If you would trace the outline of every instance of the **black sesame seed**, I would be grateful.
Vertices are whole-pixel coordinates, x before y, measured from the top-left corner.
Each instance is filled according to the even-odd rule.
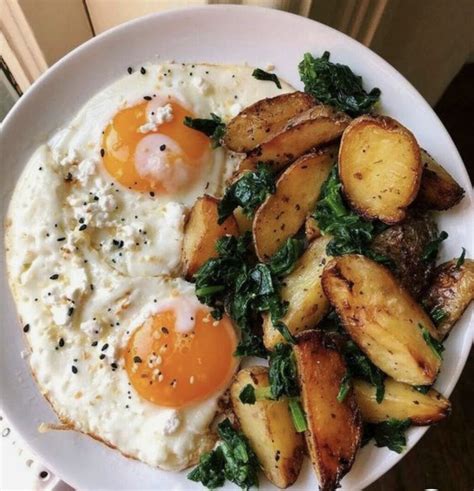
[[[59,274],[54,274],[50,276],[50,280],[57,280],[59,278]]]
[[[29,331],[30,327],[29,323],[28,325],[27,323],[23,328],[23,332],[27,333]]]
[[[111,368],[113,369],[117,369],[118,367],[117,363],[113,362],[112,364],[111,362]]]
[[[164,334],[169,334],[169,331],[167,327],[162,327],[161,330]]]
[[[87,227],[87,225],[86,224],[82,224],[79,228],[79,231],[84,231]]]
[[[110,344],[106,343],[102,346],[101,351],[105,351],[109,346],[109,345]]]
[[[58,343],[59,347],[63,347],[65,344],[65,342],[63,338],[60,338]]]
[[[42,471],[39,473],[39,477],[42,479],[46,479],[48,476],[48,472],[46,471]]]
[[[146,69],[143,67],[141,67],[140,72],[142,75],[146,74]]]
[[[82,222],[83,224],[85,220],[82,216],[81,218],[79,218],[78,222],[82,224]]]
[[[58,242],[62,242],[62,241],[66,240],[66,237],[61,237],[57,239]]]
[[[144,96],[143,99],[147,101],[151,101],[152,99],[152,97],[150,96]]]
[[[142,359],[138,356],[134,356],[133,361],[135,363],[142,363]]]
[[[94,285],[92,284],[90,284],[90,288],[92,292],[94,289]]]
[[[164,151],[166,149],[166,145],[164,144],[163,144],[159,147],[160,149],[160,151]]]
[[[152,191],[149,193],[151,197],[154,197],[155,195],[156,194]]]
[[[91,344],[92,347],[96,347],[98,345],[98,341],[93,341]]]
[[[127,70],[128,74],[132,74],[133,70],[133,68],[132,67],[128,67]]]
[[[105,354],[102,354],[98,357],[102,360],[105,358]]]
[[[72,373],[77,374],[78,372],[78,371],[77,367],[73,365],[71,368],[72,369]]]
[[[101,157],[104,157],[105,153],[105,150],[102,148],[101,147],[100,153]]]
[[[68,173],[64,179],[67,183],[68,182],[72,181],[73,176],[72,175],[69,171]]]
[[[67,314],[70,318],[73,315],[74,311],[74,307],[69,307]]]

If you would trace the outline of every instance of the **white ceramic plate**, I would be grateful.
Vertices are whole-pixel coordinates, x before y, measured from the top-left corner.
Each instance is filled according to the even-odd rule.
[[[400,74],[374,53],[343,34],[310,20],[281,12],[240,6],[214,6],[174,11],[142,18],[109,31],[78,48],[50,69],[39,79],[14,108],[5,121],[2,129],[1,190],[2,219],[5,214],[11,192],[24,165],[35,148],[57,128],[66,123],[90,97],[125,73],[128,66],[138,66],[144,62],[174,60],[191,62],[242,63],[263,67],[269,63],[275,64],[277,73],[300,88],[297,65],[306,50],[318,55],[329,49],[334,60],[347,64],[363,77],[367,87],[379,86],[382,91],[382,111],[400,121],[413,131],[421,145],[443,164],[468,192],[462,203],[440,217],[440,226],[451,234],[443,250],[443,259],[458,256],[463,245],[473,257],[472,224],[474,220],[472,189],[462,161],[450,137],[433,111],[418,93]],[[55,420],[53,413],[39,392],[31,376],[27,361],[19,356],[25,347],[5,277],[3,244],[2,240],[1,284],[0,375],[3,410],[17,430],[51,469],[69,483],[80,489],[140,489],[147,488],[172,490],[199,489],[199,485],[186,480],[186,473],[166,473],[125,458],[118,453],[87,437],[73,432],[53,432],[38,434],[38,424]],[[459,377],[471,347],[472,335],[470,331],[472,307],[458,324],[447,342],[443,369],[436,386],[445,396],[450,394]],[[365,488],[403,457],[387,450],[366,446],[358,455],[355,465],[343,482],[345,489]],[[317,483],[307,462],[294,489],[315,489]],[[408,450],[420,439],[425,429],[414,429],[409,432]],[[265,481],[263,488],[273,488]]]

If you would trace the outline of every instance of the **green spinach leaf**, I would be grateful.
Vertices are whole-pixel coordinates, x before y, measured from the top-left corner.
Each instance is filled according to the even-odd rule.
[[[211,113],[209,119],[203,118],[193,118],[186,116],[183,121],[184,125],[201,132],[210,137],[212,144],[212,148],[216,148],[221,145],[221,141],[224,136],[226,128],[225,124],[220,117],[213,113]]]
[[[257,68],[252,72],[252,76],[258,80],[269,81],[273,82],[276,84],[277,88],[282,89],[281,84],[278,78],[275,74],[267,72],[259,68]]]
[[[348,66],[330,62],[330,53],[326,51],[320,58],[315,58],[309,53],[305,54],[299,66],[300,77],[304,85],[305,91],[311,94],[317,99],[323,103],[328,104],[355,117],[370,111],[374,105],[380,98],[381,92],[378,88],[374,88],[368,94],[363,87],[362,78],[354,74]]]
[[[406,440],[405,433],[411,424],[410,419],[399,420],[395,419],[390,419],[381,423],[373,424],[366,424],[364,428],[363,444],[365,444],[373,438],[377,447],[386,447],[395,452],[402,453],[406,446]]]
[[[442,242],[448,238],[448,232],[442,231],[437,238],[430,242],[428,244],[423,252],[421,259],[425,262],[435,261],[438,255],[439,250]]]

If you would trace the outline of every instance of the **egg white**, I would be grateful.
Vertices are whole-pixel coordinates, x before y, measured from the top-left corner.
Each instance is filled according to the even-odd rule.
[[[145,66],[145,75],[138,71],[119,80],[92,98],[74,119],[37,150],[28,163],[15,189],[8,212],[6,239],[9,280],[23,325],[29,324],[26,334],[31,350],[30,363],[39,386],[61,420],[77,430],[89,434],[150,465],[172,470],[181,469],[195,463],[199,455],[214,443],[214,435],[209,428],[218,408],[220,392],[203,402],[177,411],[152,404],[142,399],[129,383],[121,353],[132,332],[157,305],[176,295],[189,299],[190,306],[195,303],[194,286],[179,277],[182,238],[186,212],[198,196],[206,193],[220,195],[225,179],[232,171],[238,159],[221,149],[213,150],[208,166],[194,187],[186,192],[166,198],[130,190],[117,183],[102,167],[100,153],[101,133],[119,109],[138,103],[149,94],[172,95],[201,118],[213,112],[227,121],[244,107],[262,98],[290,91],[286,83],[281,91],[272,83],[254,80],[251,67],[234,66],[165,64]]]

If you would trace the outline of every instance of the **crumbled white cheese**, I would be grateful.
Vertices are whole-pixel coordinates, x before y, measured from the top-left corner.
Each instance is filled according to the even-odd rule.
[[[268,63],[265,68],[266,71],[270,72],[274,70],[275,69],[275,65],[270,63]]]
[[[141,133],[147,133],[152,131],[156,131],[157,127],[165,123],[169,122],[173,120],[173,110],[171,104],[167,104],[157,108],[152,111],[147,111],[147,123],[139,127],[138,131]]]
[[[230,113],[232,117],[234,117],[241,112],[242,108],[242,105],[239,103],[235,103],[231,105],[230,109]]]
[[[176,432],[179,427],[181,423],[180,416],[179,418],[179,414],[177,411],[173,411],[170,416],[166,422],[162,432],[164,436],[165,435],[170,435]]]
[[[87,184],[89,177],[95,174],[98,163],[98,159],[90,158],[84,160],[79,163],[73,175],[79,182],[83,185]]]
[[[209,93],[211,87],[210,84],[201,77],[197,76],[192,78],[192,84],[196,87],[198,91],[201,95],[205,95]]]
[[[92,319],[85,321],[80,324],[80,328],[89,338],[93,339],[98,338],[101,332],[102,328],[102,324],[97,321],[97,319]]]

